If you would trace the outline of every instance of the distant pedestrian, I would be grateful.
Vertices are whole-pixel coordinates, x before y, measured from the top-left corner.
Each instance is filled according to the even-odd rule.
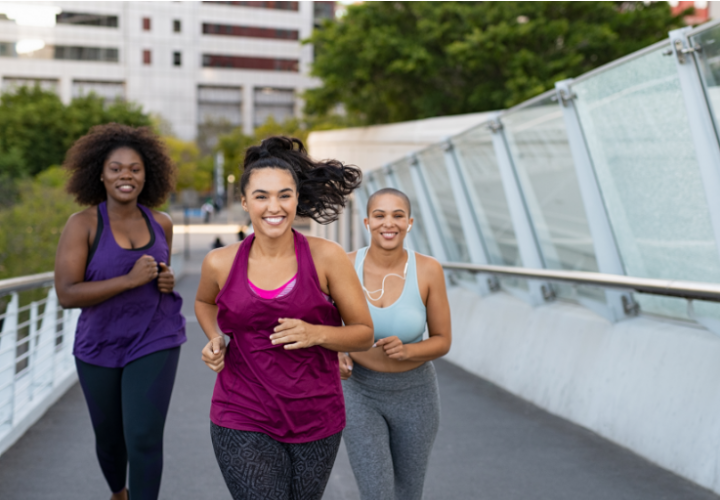
[[[213,214],[215,210],[213,203],[212,204],[210,200],[207,200],[201,207],[201,211],[203,214],[203,222],[205,223],[209,223]]]
[[[246,235],[246,234],[244,230],[245,229],[244,226],[241,226],[238,232],[238,241],[242,241],[245,239]]]
[[[372,343],[372,325],[358,277],[340,246],[320,238],[306,237],[291,228],[297,214],[325,222],[336,220],[347,196],[359,185],[360,171],[336,161],[314,162],[308,157],[300,140],[274,136],[247,150],[240,185],[242,207],[250,214],[255,232],[243,241],[210,252],[204,262],[195,304],[196,316],[209,341],[202,352],[204,362],[218,374],[211,406],[211,437],[218,463],[233,499],[321,500],[340,444],[345,415],[336,351],[367,350]],[[226,349],[223,332],[233,338]]]
[[[214,249],[221,248],[225,246],[219,236],[214,240],[212,247]]]
[[[387,188],[374,193],[369,199],[364,223],[370,236],[370,246],[349,254],[366,295],[373,320],[375,345],[367,352],[339,353],[347,415],[347,425],[344,436],[351,465],[363,500],[421,500],[427,465],[439,423],[440,409],[436,375],[432,360],[445,355],[449,350],[451,343],[450,311],[442,266],[434,259],[404,248],[403,243],[413,224],[409,199],[403,192]],[[429,338],[422,340],[427,326]]]
[[[148,208],[161,205],[173,189],[174,167],[160,139],[150,129],[110,124],[94,127],[71,147],[64,164],[71,174],[67,189],[80,204],[90,207],[71,216],[60,237],[55,268],[55,284],[60,304],[66,308],[83,308],[78,323],[74,347],[78,376],[87,402],[95,435],[97,457],[114,500],[128,499],[127,474],[129,464],[129,484],[133,499],[153,500],[158,498],[163,465],[163,432],[177,368],[181,344],[185,342],[185,320],[180,312],[182,300],[174,291],[175,279],[170,265],[173,225],[167,214]]]

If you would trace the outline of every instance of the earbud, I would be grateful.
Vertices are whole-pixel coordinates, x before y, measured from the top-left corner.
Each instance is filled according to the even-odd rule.
[[[410,224],[409,227],[408,227],[406,232],[410,233],[409,232],[412,227],[412,224]]]

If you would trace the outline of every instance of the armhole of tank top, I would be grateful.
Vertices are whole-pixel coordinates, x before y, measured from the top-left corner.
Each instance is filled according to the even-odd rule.
[[[145,250],[151,248],[155,244],[156,238],[156,233],[153,227],[151,222],[150,217],[143,208],[140,208],[142,214],[144,218],[151,237],[150,242],[142,247],[140,247],[132,250]]]
[[[248,238],[245,240],[243,240],[238,247],[236,254],[233,259],[229,273],[227,278],[223,286],[219,291],[215,299],[216,305],[221,297],[225,294],[225,290],[229,288],[231,284],[231,280],[234,281],[236,266],[239,265],[238,260],[242,251],[243,246]],[[247,277],[247,273],[246,271],[245,276],[246,281],[250,281]],[[241,283],[244,287],[246,285]],[[247,286],[249,287],[249,283]]]
[[[88,255],[86,265],[86,270],[89,265],[99,245],[100,240],[104,227],[103,220],[99,205],[98,204],[97,211],[97,221],[96,234]]]
[[[418,261],[416,252],[407,248],[408,254],[409,259],[412,251],[412,258],[414,261],[414,270],[415,276],[414,283],[415,293],[417,298],[423,306],[423,307],[427,308],[427,307],[423,300],[422,296],[420,292],[419,280]]]

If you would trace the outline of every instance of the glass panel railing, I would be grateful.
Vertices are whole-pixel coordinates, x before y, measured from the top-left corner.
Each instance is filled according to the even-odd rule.
[[[426,255],[432,255],[430,248],[426,224],[420,212],[418,197],[413,184],[410,169],[410,160],[406,159],[402,159],[390,166],[391,171],[395,174],[395,178],[399,184],[398,189],[407,195],[411,204],[411,215],[414,219],[412,231],[412,240],[415,247],[414,250]]]
[[[571,87],[577,96],[575,102],[608,214],[627,275],[631,276],[711,282],[720,281],[720,261],[689,126],[674,59],[662,56],[667,46],[661,47],[574,83]],[[643,311],[685,318],[687,314],[687,302],[681,299],[636,295]],[[696,312],[717,316],[718,306],[698,305]]]
[[[690,37],[693,46],[701,49],[696,52],[696,56],[707,99],[715,119],[715,128],[717,133],[720,125],[718,119],[720,116],[720,25],[716,25],[698,33]]]
[[[469,181],[468,190],[489,260],[491,264],[520,266],[522,265],[511,217],[493,147],[491,133],[485,124],[451,139],[460,168]]]
[[[454,194],[452,190],[446,165],[444,149],[437,144],[424,150],[418,154],[420,165],[427,183],[431,205],[433,208],[445,249],[449,260],[457,262],[469,262],[470,260]]]
[[[571,153],[562,112],[553,95],[549,95],[530,105],[510,111],[501,117],[509,150],[525,200],[545,266],[550,269],[598,272],[592,239]],[[557,294],[565,298],[586,297],[604,302],[604,293],[600,289],[563,285],[553,285]]]

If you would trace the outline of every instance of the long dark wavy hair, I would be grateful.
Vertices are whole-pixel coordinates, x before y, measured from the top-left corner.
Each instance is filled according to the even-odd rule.
[[[346,197],[359,186],[362,180],[362,172],[358,167],[344,164],[337,160],[314,161],[308,155],[303,143],[299,139],[280,136],[264,139],[261,144],[247,149],[244,161],[244,170],[240,180],[240,189],[244,197],[250,177],[254,171],[264,168],[272,168],[286,170],[293,176],[298,192],[297,216],[311,218],[322,225],[336,221],[346,204]]]

